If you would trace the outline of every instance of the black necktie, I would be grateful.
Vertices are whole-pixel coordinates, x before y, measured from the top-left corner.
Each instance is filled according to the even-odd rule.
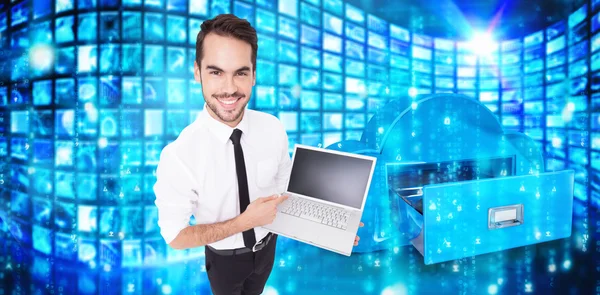
[[[240,142],[242,131],[238,129],[235,129],[230,137],[231,140],[234,146],[234,150],[236,167],[236,171],[238,182],[239,199],[240,207],[240,214],[244,212],[250,203],[248,185],[246,170],[243,152]],[[255,245],[256,241],[254,230],[253,228],[243,232],[244,243],[247,248],[251,248]]]

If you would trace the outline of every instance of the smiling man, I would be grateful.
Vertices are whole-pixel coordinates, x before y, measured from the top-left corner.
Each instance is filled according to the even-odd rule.
[[[275,116],[246,108],[256,81],[257,34],[249,22],[227,13],[203,22],[197,38],[194,72],[195,80],[201,84],[205,102],[204,109],[195,121],[184,129],[176,140],[162,150],[156,173],[157,179],[154,188],[158,210],[158,222],[163,238],[172,248],[183,249],[205,246],[206,268],[212,291],[216,294],[261,294],[273,267],[277,236],[260,227],[271,223],[276,216],[278,204],[282,203],[286,197],[278,197],[278,193],[284,192],[291,170],[291,161],[288,151],[288,138],[282,123]],[[193,214],[196,221],[195,225],[188,224]]]

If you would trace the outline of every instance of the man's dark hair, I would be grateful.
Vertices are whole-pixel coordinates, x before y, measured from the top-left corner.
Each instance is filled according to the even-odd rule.
[[[232,37],[246,42],[250,44],[252,49],[252,53],[251,57],[253,70],[256,70],[256,62],[258,46],[257,42],[258,40],[256,31],[247,20],[238,18],[238,17],[232,14],[221,14],[212,19],[204,21],[201,25],[200,31],[197,36],[196,45],[196,61],[199,67],[201,66],[201,61],[203,54],[203,42],[205,37],[210,33],[214,33],[221,36]]]

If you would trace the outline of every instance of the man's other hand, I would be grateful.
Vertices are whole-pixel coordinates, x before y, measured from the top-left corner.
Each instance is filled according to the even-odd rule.
[[[361,238],[357,235],[355,238],[354,242],[354,246],[357,246],[360,239]],[[360,222],[359,227],[364,227],[364,223],[362,222]]]

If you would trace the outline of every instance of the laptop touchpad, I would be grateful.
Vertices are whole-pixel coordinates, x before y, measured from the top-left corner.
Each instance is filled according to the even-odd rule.
[[[313,221],[311,221],[295,217],[284,213],[278,212],[275,220],[272,224],[265,226],[265,228],[285,234],[285,235],[308,241],[315,241],[319,238],[319,233],[322,229],[322,225]]]

